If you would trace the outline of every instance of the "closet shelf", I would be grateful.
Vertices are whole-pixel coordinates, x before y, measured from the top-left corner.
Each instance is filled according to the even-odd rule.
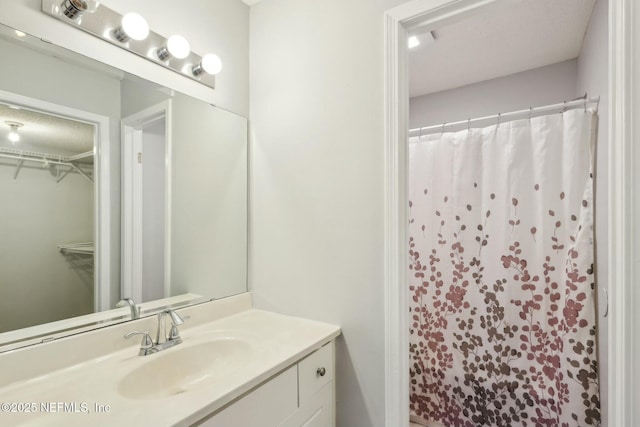
[[[16,179],[25,161],[40,163],[44,166],[52,164],[58,166],[58,183],[67,176],[70,172],[75,171],[86,179],[93,183],[93,178],[73,162],[90,157],[95,153],[91,151],[72,156],[66,156],[48,153],[36,152],[23,150],[19,150],[5,147],[0,147],[0,158],[4,158],[17,160],[16,169],[14,175],[14,180]],[[65,173],[60,176],[60,166],[69,168]]]
[[[59,245],[57,247],[61,253],[66,254],[77,254],[94,255],[94,242],[88,242],[86,243],[79,243]]]

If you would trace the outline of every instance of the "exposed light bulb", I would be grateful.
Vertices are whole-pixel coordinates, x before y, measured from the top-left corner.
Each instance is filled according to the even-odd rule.
[[[16,131],[13,130],[9,132],[8,137],[9,141],[10,141],[14,144],[20,141],[20,136],[17,131]]]
[[[121,26],[114,31],[114,35],[117,40],[124,43],[129,41],[131,39],[138,41],[144,40],[148,37],[150,30],[147,21],[140,15],[136,13],[128,13],[123,16],[121,23]]]
[[[198,76],[205,72],[211,75],[216,75],[221,71],[222,67],[222,63],[220,59],[217,55],[213,54],[206,54],[198,65],[194,66],[192,71],[194,76]]]
[[[158,49],[157,54],[158,58],[163,61],[169,58],[169,55],[179,59],[184,59],[189,55],[191,51],[189,42],[183,37],[179,35],[174,35],[169,38],[165,47]]]
[[[174,35],[169,38],[167,44],[167,48],[171,55],[179,59],[186,58],[190,53],[190,45],[188,41],[183,37],[179,35]]]

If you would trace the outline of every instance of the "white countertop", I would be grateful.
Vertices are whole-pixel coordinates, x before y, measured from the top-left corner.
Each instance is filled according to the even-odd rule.
[[[253,309],[249,309],[233,315],[182,330],[183,343],[158,353],[146,356],[137,356],[139,338],[133,339],[135,345],[36,377],[18,381],[0,388],[0,403],[2,407],[0,426],[114,426],[188,426],[223,406],[320,347],[340,334],[340,328],[333,325]],[[243,369],[202,382],[184,392],[166,397],[143,399],[128,399],[118,391],[118,384],[136,369],[158,357],[214,339],[236,338],[251,344],[252,350],[243,363]],[[23,412],[32,409],[31,413]]]

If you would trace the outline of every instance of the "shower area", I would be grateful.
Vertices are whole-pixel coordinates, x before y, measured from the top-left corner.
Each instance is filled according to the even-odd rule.
[[[474,427],[479,426],[602,426],[607,418],[607,298],[606,267],[608,82],[607,0],[541,0],[534,2],[513,2],[489,13],[475,15],[427,33],[412,33],[410,56],[409,211],[409,409],[412,426]]]

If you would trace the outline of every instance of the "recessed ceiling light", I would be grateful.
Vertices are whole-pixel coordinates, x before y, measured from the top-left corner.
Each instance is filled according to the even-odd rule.
[[[420,42],[417,36],[410,36],[408,39],[408,48],[411,49],[412,49],[420,45]]]

